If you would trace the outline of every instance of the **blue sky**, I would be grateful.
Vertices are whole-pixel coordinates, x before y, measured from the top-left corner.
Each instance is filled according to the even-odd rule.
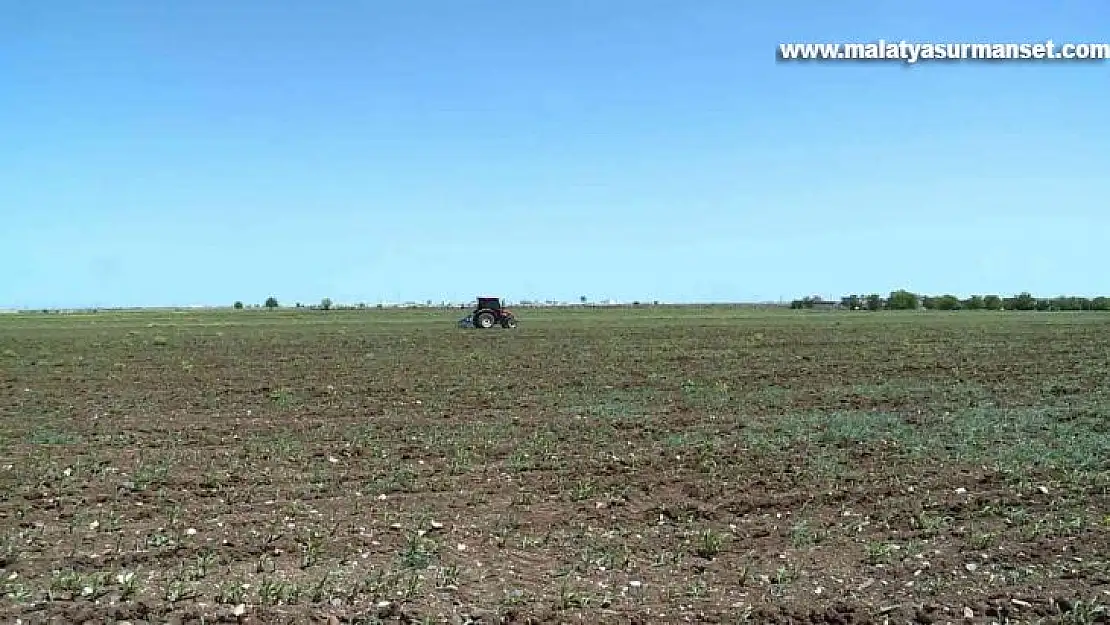
[[[61,3],[0,1],[0,267],[0,307],[106,306],[259,303],[273,293],[282,303],[468,299],[480,293],[526,298],[710,301],[765,300],[905,288],[932,293],[1110,294],[1104,251],[1110,235],[1110,129],[1105,112],[1110,91],[1110,63],[775,63],[778,42],[877,40],[1098,42],[1110,40],[1110,7],[1105,1],[765,2],[724,0],[394,1],[295,2],[280,0]]]

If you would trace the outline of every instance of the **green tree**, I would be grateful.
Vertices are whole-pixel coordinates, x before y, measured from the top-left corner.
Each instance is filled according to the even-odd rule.
[[[264,307],[272,309],[280,307],[278,301],[275,297],[271,296],[265,300]]]
[[[867,309],[871,311],[877,311],[881,309],[883,305],[883,302],[881,296],[877,294],[872,294],[866,297],[866,301]]]
[[[1000,310],[1002,307],[1002,299],[997,295],[988,295],[983,298],[984,308],[988,310]]]
[[[914,310],[918,308],[918,295],[903,289],[901,289],[890,293],[887,305],[889,309],[896,310]]]
[[[331,309],[332,305],[332,301],[329,297],[324,297],[321,301],[320,308],[326,311]]]
[[[863,307],[863,299],[858,295],[853,294],[841,298],[841,306],[849,310],[856,310]]]
[[[1104,311],[1110,310],[1110,298],[1102,296],[1093,298],[1091,302],[1090,307],[1091,310]]]
[[[233,308],[237,310],[240,310],[244,308],[243,302],[239,301],[235,301],[237,302],[234,302]]]
[[[935,305],[937,310],[953,311],[959,309],[961,304],[959,298],[954,295],[948,294],[936,298]]]
[[[1088,307],[1085,299],[1072,296],[1060,296],[1052,299],[1052,308],[1056,310],[1065,311],[1074,311],[1083,310]]]
[[[973,295],[963,302],[963,308],[967,310],[982,310],[984,307],[984,301],[982,296],[977,295]]]
[[[825,302],[820,296],[806,296],[801,299],[792,301],[791,307],[797,309],[813,309],[816,305]]]
[[[1014,310],[1026,311],[1035,310],[1038,301],[1028,292],[1022,292],[1013,298],[1011,305]]]

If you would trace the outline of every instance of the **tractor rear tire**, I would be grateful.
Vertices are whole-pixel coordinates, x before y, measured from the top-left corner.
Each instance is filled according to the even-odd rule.
[[[482,312],[475,316],[475,326],[482,329],[489,329],[494,325],[495,321],[494,316],[488,312]]]

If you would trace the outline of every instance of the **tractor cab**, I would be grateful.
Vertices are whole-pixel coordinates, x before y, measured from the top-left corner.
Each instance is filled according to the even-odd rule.
[[[476,310],[489,310],[498,311],[502,309],[502,304],[500,298],[494,297],[478,297]]]

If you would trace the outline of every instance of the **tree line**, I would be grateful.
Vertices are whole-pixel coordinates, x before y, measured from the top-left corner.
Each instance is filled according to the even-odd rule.
[[[271,296],[267,298],[262,306],[268,309],[275,309],[281,307],[278,301],[275,297]],[[333,301],[329,297],[324,297],[316,307],[323,310],[329,310],[333,308]],[[240,310],[245,308],[243,301],[236,301],[233,305],[234,309]],[[297,302],[295,305],[296,308],[306,308],[304,304]],[[358,308],[365,308],[366,304],[359,304]]]
[[[841,297],[839,302],[824,300],[818,296],[807,297],[793,301],[790,308],[807,309],[837,307],[853,310],[914,310],[918,309],[933,310],[1006,310],[1029,311],[1110,311],[1110,297],[1101,296],[1092,298],[1071,296],[1060,296],[1049,298],[1039,298],[1026,291],[1009,297],[995,295],[973,295],[963,299],[951,294],[935,296],[918,294],[903,289],[892,292],[886,297],[874,293],[867,295],[852,294]]]

